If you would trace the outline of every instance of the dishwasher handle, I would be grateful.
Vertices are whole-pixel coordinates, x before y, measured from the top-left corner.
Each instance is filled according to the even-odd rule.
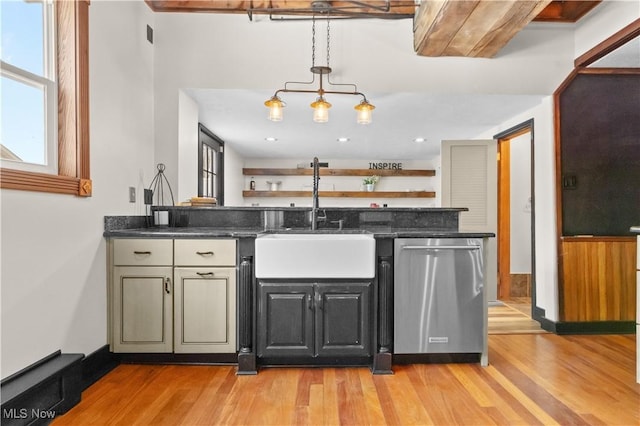
[[[458,246],[444,245],[436,246],[414,245],[409,245],[400,247],[404,250],[477,250],[481,248],[481,246],[477,245]]]

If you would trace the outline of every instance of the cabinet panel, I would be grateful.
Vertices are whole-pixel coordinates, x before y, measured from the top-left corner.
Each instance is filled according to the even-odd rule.
[[[236,311],[235,307],[236,281],[234,268],[175,268],[174,273],[175,284],[174,299],[174,352],[179,353],[197,353],[201,352],[216,353],[235,352],[236,344]]]
[[[371,288],[372,282],[362,283],[317,285],[317,308],[316,341],[318,355],[370,355],[371,338],[370,333]]]
[[[232,353],[236,351],[236,239],[217,239],[179,240],[165,239],[111,239],[109,282],[109,341],[113,352],[143,353],[148,352],[209,353]],[[176,266],[194,266],[190,268],[174,267],[174,244],[176,249]],[[200,265],[211,266],[223,265],[226,267],[200,267]]]
[[[560,245],[563,263],[562,274],[562,289],[563,301],[561,307],[561,320],[566,321],[582,322],[589,321],[634,321],[636,306],[635,259],[635,240],[619,238],[605,239],[588,238],[563,239]]]
[[[313,287],[309,285],[295,285],[259,282],[258,291],[258,356],[313,356],[313,314],[312,307]]]
[[[223,239],[225,240],[199,239],[197,240],[175,240],[175,264],[178,266],[232,266],[236,264],[236,240]]]
[[[147,266],[168,266],[173,264],[173,240],[155,239],[113,239],[114,255],[114,265]]]
[[[261,281],[258,286],[258,356],[305,356],[309,357],[322,356],[367,356],[371,355],[372,281],[320,284],[312,282],[294,283]]]
[[[115,267],[113,276],[114,302],[114,352],[170,352],[172,348],[172,309],[171,278],[172,268],[168,267]]]

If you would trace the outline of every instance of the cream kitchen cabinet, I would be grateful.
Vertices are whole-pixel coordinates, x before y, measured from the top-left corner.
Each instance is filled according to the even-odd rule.
[[[172,322],[173,302],[172,285],[173,267],[173,240],[115,239],[113,245],[110,311],[111,315],[111,342],[113,352],[171,352],[173,344]]]
[[[236,349],[236,240],[175,240],[174,297],[174,353],[233,353]]]
[[[114,352],[127,353],[234,353],[236,348],[236,240],[228,240],[112,239],[110,255],[110,329],[111,347]]]

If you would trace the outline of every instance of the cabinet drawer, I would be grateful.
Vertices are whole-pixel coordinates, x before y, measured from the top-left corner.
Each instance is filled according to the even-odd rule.
[[[114,265],[152,266],[173,265],[173,240],[167,239],[113,239],[114,251]]]
[[[184,266],[234,266],[236,263],[236,240],[226,239],[200,239],[196,240],[175,240],[175,265]]]

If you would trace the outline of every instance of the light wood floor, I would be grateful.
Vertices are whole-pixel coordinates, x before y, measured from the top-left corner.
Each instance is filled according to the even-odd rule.
[[[531,297],[512,297],[508,299],[503,299],[502,302],[508,306],[513,308],[530,317],[531,315]]]
[[[365,368],[278,368],[262,369],[257,376],[236,376],[234,366],[155,366],[121,365],[83,393],[82,402],[64,416],[57,418],[55,425],[149,424],[182,425],[230,424],[249,425],[386,425],[447,425],[534,424],[623,425],[640,425],[640,385],[635,383],[635,335],[563,336],[552,334],[490,335],[490,365],[485,368],[475,364],[434,364],[394,366],[395,375],[374,376]]]
[[[504,300],[499,305],[490,304],[488,311],[488,334],[516,334],[539,333],[547,333],[541,328],[540,323],[531,318],[531,305],[530,298],[512,298],[514,299]]]

